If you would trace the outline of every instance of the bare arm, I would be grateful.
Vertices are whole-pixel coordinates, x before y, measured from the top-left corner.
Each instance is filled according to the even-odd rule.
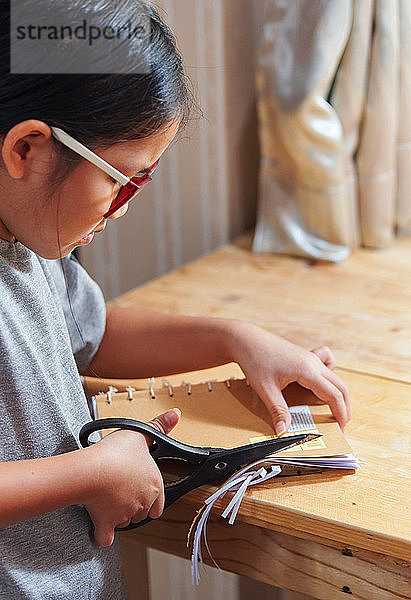
[[[91,467],[88,450],[79,450],[56,456],[38,459],[7,462],[0,463],[0,527],[1,527],[70,505],[84,503],[86,499],[92,492],[89,468]]]
[[[100,346],[86,374],[117,378],[139,378],[170,374],[206,368],[233,361],[238,363],[270,413],[276,434],[284,433],[290,426],[291,416],[281,391],[290,383],[296,382],[313,391],[319,399],[330,405],[331,411],[343,428],[350,417],[350,404],[348,391],[345,385],[333,371],[334,357],[328,348],[322,347],[310,352],[252,324],[236,320],[163,314],[145,310],[112,305],[108,307],[105,333]]]
[[[99,349],[85,374],[103,377],[128,378],[141,378],[201,369],[226,363],[232,360],[229,347],[230,333],[236,322],[231,320],[166,314],[140,309],[108,305],[105,334]]]

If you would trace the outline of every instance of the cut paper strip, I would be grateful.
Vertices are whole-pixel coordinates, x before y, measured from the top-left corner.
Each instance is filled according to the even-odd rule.
[[[325,457],[316,459],[317,458],[305,458],[301,460],[289,458],[280,458],[276,459],[276,464],[289,464],[301,466],[309,466],[326,468],[349,469],[357,470],[359,466],[358,460],[351,454],[346,455]]]
[[[228,491],[232,491],[236,492],[224,510],[221,516],[225,518],[229,517],[228,523],[233,526],[242,501],[249,486],[260,484],[277,475],[281,472],[281,467],[276,465],[271,465],[266,468],[262,467],[257,470],[253,468],[263,464],[271,463],[270,459],[265,458],[251,464],[239,471],[226,482],[214,493],[205,500],[203,506],[199,511],[193,521],[188,534],[188,543],[193,539],[193,545],[191,561],[191,569],[192,581],[194,585],[198,585],[200,581],[199,565],[204,562],[201,549],[202,541],[214,565],[218,567],[217,563],[212,556],[207,539],[207,523],[209,515],[215,502],[219,499],[223,498]]]
[[[281,458],[267,457],[251,464],[240,470],[227,481],[215,492],[205,500],[192,523],[188,535],[188,545],[193,539],[193,546],[191,560],[191,572],[193,585],[198,585],[200,581],[199,565],[203,563],[201,548],[202,541],[215,567],[219,567],[211,554],[207,539],[207,521],[213,506],[218,499],[222,499],[228,492],[235,492],[221,515],[224,519],[229,517],[228,524],[233,525],[242,501],[247,490],[251,486],[260,484],[280,474],[282,465],[310,466],[317,467],[349,469],[358,469],[358,462],[352,454],[324,457],[320,459],[311,458],[300,461],[290,458]],[[260,465],[266,465],[258,469],[254,469]]]

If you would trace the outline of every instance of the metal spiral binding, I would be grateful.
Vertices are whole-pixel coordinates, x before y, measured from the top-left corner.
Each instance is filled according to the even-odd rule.
[[[217,383],[218,383],[218,380],[214,379],[215,380],[211,380],[204,382],[206,383],[208,387],[208,391],[211,392],[213,391],[212,384]]]
[[[152,377],[148,379],[149,388],[149,392],[152,400],[156,398],[154,390],[155,377]]]
[[[208,391],[213,392],[213,383],[225,383],[225,384],[229,390],[232,386],[233,377],[220,382],[217,380],[209,380],[204,382],[203,385],[207,385]],[[117,388],[110,385],[108,391],[98,393],[101,394],[106,394],[106,400],[108,404],[112,404],[112,394],[118,392]],[[156,399],[154,384],[156,378],[152,377],[148,379],[149,393],[152,400]],[[170,397],[174,397],[174,389],[170,382],[165,377],[162,381],[162,387],[167,388]],[[127,386],[125,390],[128,394],[128,400],[133,402],[133,393],[137,390],[131,386]],[[182,381],[180,387],[187,387],[187,395],[192,395],[192,383],[188,382]],[[248,379],[245,379],[246,385],[250,386]]]
[[[126,389],[126,390],[128,393],[128,400],[131,401],[133,400],[133,392],[137,390],[131,386],[127,386]]]
[[[224,383],[229,390],[232,386],[232,382],[236,378],[230,378],[223,381],[219,381],[215,379],[206,381],[200,385],[207,385],[208,391],[210,392],[214,391],[213,386],[214,383]],[[192,384],[189,382],[181,381],[180,387],[187,387],[187,394],[190,395],[192,394]],[[170,392],[170,396],[172,396],[173,388],[167,380],[163,379],[163,387],[168,387]],[[247,386],[251,386],[247,379],[246,382]]]
[[[173,388],[169,381],[166,379],[162,379],[162,384],[163,388],[166,387],[167,387],[169,392],[169,396],[172,397],[174,396],[173,392]]]
[[[180,387],[187,387],[187,395],[191,395],[192,384],[189,382],[182,381],[180,385],[182,386]]]
[[[111,404],[112,400],[112,393],[114,393],[118,391],[115,387],[110,385],[108,390],[106,394],[107,396],[107,403],[110,404]]]

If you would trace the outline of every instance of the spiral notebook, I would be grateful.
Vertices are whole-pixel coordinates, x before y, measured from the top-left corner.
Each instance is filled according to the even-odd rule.
[[[92,397],[93,418],[124,417],[147,421],[171,408],[178,407],[182,413],[181,420],[169,435],[178,440],[192,445],[230,448],[256,442],[275,437],[267,409],[245,379],[234,379],[196,384],[184,383],[174,387],[165,380],[157,382],[152,379],[148,383],[146,391],[129,388],[124,392],[111,391]],[[291,428],[286,435],[293,435],[298,432],[321,433],[322,437],[310,442],[287,449],[275,455],[278,462],[325,468],[356,469],[358,465],[350,447],[327,405],[319,404],[317,398],[310,392],[296,385],[290,385],[284,393],[292,416]]]

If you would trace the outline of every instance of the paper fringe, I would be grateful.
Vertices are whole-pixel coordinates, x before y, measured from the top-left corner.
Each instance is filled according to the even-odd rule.
[[[191,571],[192,583],[197,586],[200,581],[199,565],[203,563],[202,548],[202,541],[207,552],[215,566],[219,568],[211,553],[207,538],[207,521],[214,504],[218,500],[223,498],[228,491],[235,493],[224,510],[221,516],[228,519],[228,524],[233,525],[245,493],[250,486],[260,484],[278,475],[281,471],[281,467],[274,465],[268,465],[270,462],[269,458],[264,458],[248,465],[244,468],[236,473],[230,478],[212,495],[205,499],[204,504],[197,513],[191,524],[188,532],[187,545],[192,542]],[[257,471],[253,468],[263,464],[268,468],[262,466]]]

